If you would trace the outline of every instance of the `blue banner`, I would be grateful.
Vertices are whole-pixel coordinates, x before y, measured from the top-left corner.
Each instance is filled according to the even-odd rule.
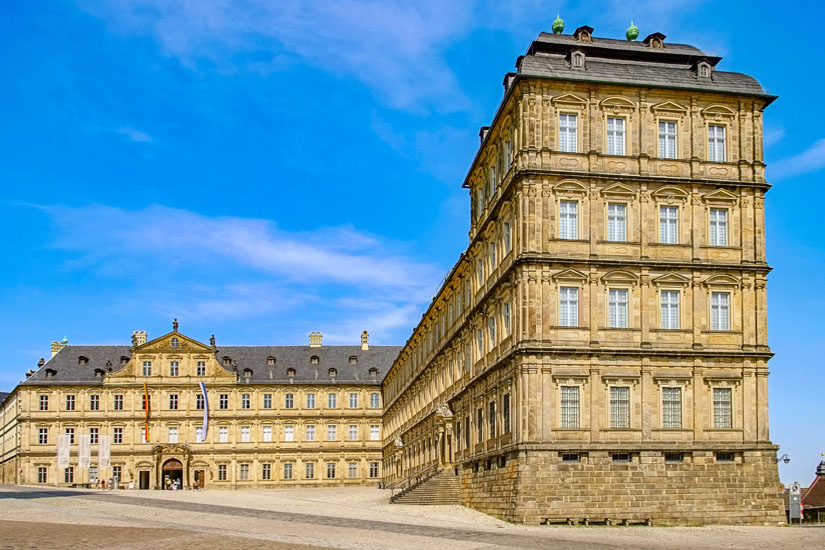
[[[206,441],[207,432],[208,428],[208,420],[209,410],[208,399],[205,384],[202,382],[200,382],[200,387],[202,392],[204,405],[204,410],[202,426],[201,434],[198,443],[202,443]]]

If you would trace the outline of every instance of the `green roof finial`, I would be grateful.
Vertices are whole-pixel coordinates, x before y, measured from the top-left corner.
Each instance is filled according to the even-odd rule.
[[[557,18],[553,21],[552,25],[552,29],[553,33],[558,35],[562,33],[564,28],[564,21],[560,18],[559,14],[557,14]]]
[[[639,34],[639,28],[631,21],[630,25],[626,32],[626,37],[628,41],[635,41]]]
[[[66,345],[69,341],[67,337],[65,335],[64,338],[62,340],[62,344]]]

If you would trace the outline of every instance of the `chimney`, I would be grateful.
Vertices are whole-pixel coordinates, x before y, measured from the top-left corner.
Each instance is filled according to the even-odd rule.
[[[369,349],[369,335],[368,331],[364,330],[361,335],[361,350],[366,351]]]
[[[64,337],[62,341],[55,341],[51,343],[51,356],[53,357],[68,344],[68,338]]]
[[[322,347],[322,332],[311,332],[309,335],[310,342],[309,347]]]
[[[480,128],[479,135],[480,139],[480,143],[483,143],[490,129],[490,127],[488,126],[484,126]]]
[[[133,346],[137,347],[146,343],[147,339],[146,331],[138,330],[133,332],[132,340]]]

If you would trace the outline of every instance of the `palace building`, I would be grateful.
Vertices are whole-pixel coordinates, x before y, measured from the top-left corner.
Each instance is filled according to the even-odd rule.
[[[323,346],[320,333],[310,334],[310,346],[216,346],[215,339],[205,345],[179,333],[176,321],[173,332],[147,342],[145,332],[135,331],[131,346],[80,346],[52,343],[53,357],[29,375],[2,403],[2,483],[72,486],[93,483],[99,478],[118,480],[121,485],[142,489],[162,488],[176,480],[184,487],[229,488],[255,488],[289,485],[342,485],[376,483],[381,479],[381,382],[400,347],[369,345],[366,330],[360,346]],[[57,466],[60,436],[67,436],[67,466]],[[86,447],[86,467],[81,467],[84,443]]]
[[[627,40],[597,38],[587,25],[566,36],[558,19],[551,34],[541,33],[504,79],[504,96],[490,126],[480,129],[481,144],[463,184],[471,197],[469,243],[404,346],[369,346],[365,332],[360,346],[323,346],[317,332],[307,346],[225,347],[193,341],[176,330],[150,342],[138,331],[131,346],[77,346],[54,343],[54,356],[29,375],[2,403],[2,482],[64,485],[88,482],[93,476],[114,477],[137,488],[158,488],[174,480],[215,488],[372,483],[381,480],[405,498],[453,486],[457,502],[508,521],[528,523],[783,523],[784,514],[774,446],[769,437],[767,311],[764,203],[767,190],[762,142],[762,112],[774,99],[751,76],[716,69],[721,59],[656,33],[636,42],[637,28],[628,29]],[[94,472],[99,457],[108,470]]]
[[[774,99],[751,76],[717,70],[720,59],[691,46],[670,43],[658,32],[636,43],[633,26],[626,40],[596,38],[589,26],[563,36],[557,20],[553,34],[540,34],[504,80],[504,97],[490,126],[480,129],[481,144],[464,183],[472,199],[469,243],[384,380],[384,478],[390,486],[408,487],[448,476],[458,476],[461,504],[509,521],[532,523],[782,523],[784,519],[775,452],[768,430],[768,361],[772,355],[767,340],[764,194],[768,191],[762,147],[762,112]]]

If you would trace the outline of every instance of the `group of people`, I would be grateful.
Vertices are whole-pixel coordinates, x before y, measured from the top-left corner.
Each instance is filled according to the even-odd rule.
[[[95,489],[106,490],[112,490],[114,487],[114,478],[109,478],[108,482],[104,479],[99,479],[93,482],[92,485]]]
[[[166,482],[166,489],[169,490],[180,490],[181,488],[181,480],[179,479],[175,479],[174,481],[167,477]]]

